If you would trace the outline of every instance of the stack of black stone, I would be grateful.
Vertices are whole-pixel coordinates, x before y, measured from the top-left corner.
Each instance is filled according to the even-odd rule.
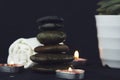
[[[41,18],[37,20],[38,26],[39,24],[40,33],[38,33],[37,38],[40,43],[44,45],[43,46],[39,46],[34,49],[34,51],[38,53],[39,54],[32,55],[30,58],[32,61],[38,63],[31,68],[31,69],[35,71],[44,72],[53,71],[53,72],[58,69],[66,69],[71,65],[69,64],[73,59],[73,55],[71,55],[67,52],[69,52],[69,47],[66,45],[64,43],[66,39],[66,35],[61,29],[63,26],[64,28],[64,22],[63,18],[55,16],[48,16]]]

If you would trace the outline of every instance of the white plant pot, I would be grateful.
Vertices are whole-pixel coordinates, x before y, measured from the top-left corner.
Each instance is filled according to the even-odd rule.
[[[96,22],[97,32],[98,40],[99,42],[100,56],[103,66],[106,65],[107,65],[112,68],[120,68],[120,15],[95,15]]]

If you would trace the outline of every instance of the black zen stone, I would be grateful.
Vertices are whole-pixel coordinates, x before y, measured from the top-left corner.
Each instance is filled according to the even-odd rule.
[[[44,32],[40,32],[37,36],[37,40],[38,38],[39,42],[46,45],[57,44],[65,41],[66,37],[66,34],[64,32],[60,31],[42,31]]]
[[[34,49],[35,52],[42,53],[56,53],[65,52],[69,51],[69,47],[66,45],[62,45],[64,44],[60,45],[51,45],[43,46],[39,46]]]

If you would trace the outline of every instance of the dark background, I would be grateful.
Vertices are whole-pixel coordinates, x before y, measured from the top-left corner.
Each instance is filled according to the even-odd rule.
[[[97,6],[96,3],[100,0],[0,0],[0,62],[6,62],[8,54],[8,49],[10,45],[14,41],[17,39],[22,37],[25,38],[35,37],[38,33],[38,27],[36,24],[36,20],[41,17],[48,16],[59,16],[64,18],[65,22],[65,26],[63,29],[64,33],[65,31],[67,35],[66,44],[69,45],[70,49],[71,49],[71,53],[75,51],[75,50],[79,50],[80,52],[80,56],[88,59],[88,64],[91,65],[101,65],[101,63],[99,57],[98,46],[97,33],[96,28],[94,15],[98,14],[97,13],[96,10]]]

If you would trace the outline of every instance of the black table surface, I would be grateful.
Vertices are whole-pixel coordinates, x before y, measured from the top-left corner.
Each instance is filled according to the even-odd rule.
[[[57,78],[55,73],[48,73],[50,72],[46,73],[42,73],[34,72],[30,70],[27,69],[23,71],[18,73],[8,73],[0,72],[0,80],[65,80],[63,79]],[[120,80],[120,69],[116,69],[107,67],[88,67],[83,69],[85,69],[85,75],[83,80]]]

